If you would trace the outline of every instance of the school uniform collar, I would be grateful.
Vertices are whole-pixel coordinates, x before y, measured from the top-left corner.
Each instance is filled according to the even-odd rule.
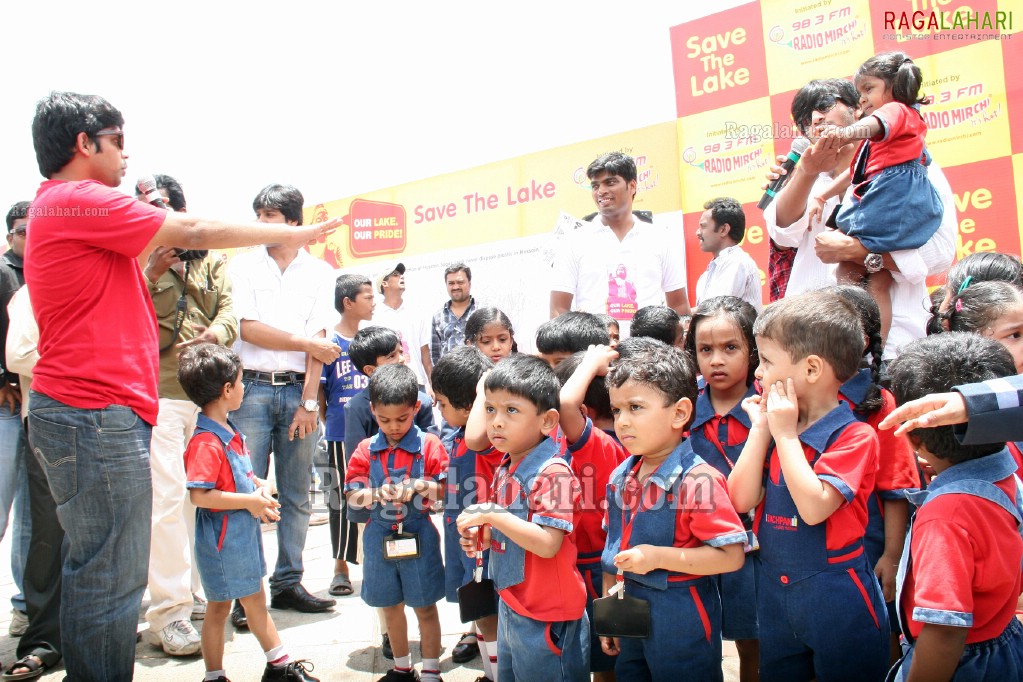
[[[842,385],[839,390],[840,394],[852,402],[852,407],[855,408],[865,399],[873,383],[871,370],[868,368],[862,368]]]
[[[217,436],[222,442],[226,449],[239,431],[229,419],[228,423],[231,429],[226,428],[222,425],[211,419],[200,412],[197,419],[196,428],[210,432]]]
[[[954,483],[966,480],[976,480],[985,481],[993,484],[1006,478],[1016,472],[1017,466],[1015,461],[1006,447],[996,453],[956,464],[933,478],[927,489],[913,492],[907,492],[906,497],[911,503],[918,507],[924,504],[930,496],[945,487]]]
[[[692,432],[701,427],[712,419],[717,416],[712,404],[708,387],[704,385],[697,399],[695,407],[695,416],[689,430]],[[725,416],[734,418],[748,429],[752,427],[751,421],[748,414],[742,408],[742,401],[739,401]],[[743,397],[743,400],[757,394],[755,387],[752,383]]]
[[[704,461],[692,449],[689,439],[685,439],[678,445],[649,477],[646,482],[653,484],[665,491],[670,491],[678,479],[683,476],[695,466]],[[633,471],[642,458],[636,454],[627,459],[626,472]]]
[[[535,458],[540,459],[541,464],[554,457],[559,456],[559,450],[556,442],[549,435],[540,442],[521,460],[516,468],[516,471]],[[505,453],[501,461],[500,467],[511,467],[510,453]]]
[[[406,433],[395,447],[395,449],[399,449],[409,453],[416,454],[421,452],[422,444],[421,432],[417,425],[413,424],[407,433]],[[383,432],[378,431],[371,441],[369,447],[370,451],[375,453],[390,450],[391,446],[388,443],[386,436]]]
[[[832,436],[853,422],[857,421],[852,411],[846,406],[841,403],[811,425],[798,436],[800,441],[819,453],[825,451]]]

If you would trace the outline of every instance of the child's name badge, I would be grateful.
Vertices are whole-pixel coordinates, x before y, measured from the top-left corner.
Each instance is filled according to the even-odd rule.
[[[383,537],[383,555],[386,560],[400,560],[416,558],[420,557],[420,547],[418,534],[414,533],[408,533],[399,531]]]

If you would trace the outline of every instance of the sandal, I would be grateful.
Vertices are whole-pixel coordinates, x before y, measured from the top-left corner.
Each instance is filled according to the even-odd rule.
[[[352,584],[348,575],[342,574],[336,574],[333,578],[328,589],[328,593],[333,596],[350,596],[354,591]]]
[[[47,666],[39,660],[38,656],[33,654],[22,657],[3,672],[2,678],[5,682],[9,681],[33,679],[42,675],[47,671]],[[18,668],[24,668],[24,671],[15,673],[14,670]]]

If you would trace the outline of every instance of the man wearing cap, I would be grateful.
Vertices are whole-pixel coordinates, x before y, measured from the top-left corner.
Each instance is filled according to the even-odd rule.
[[[414,369],[421,388],[426,389],[432,369],[432,364],[430,352],[430,334],[428,322],[424,316],[418,315],[403,301],[406,285],[404,275],[406,269],[404,263],[398,263],[393,269],[384,271],[375,281],[375,291],[383,296],[382,304],[376,306],[371,324],[388,327],[398,334],[401,341],[402,351],[408,365]]]

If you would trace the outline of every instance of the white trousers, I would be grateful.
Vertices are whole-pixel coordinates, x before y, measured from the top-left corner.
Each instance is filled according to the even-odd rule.
[[[189,620],[193,606],[192,594],[199,591],[200,583],[193,559],[194,541],[195,507],[191,504],[187,490],[183,454],[195,427],[199,409],[192,401],[161,398],[159,402],[158,424],[152,429],[151,460],[153,489],[152,528],[148,581],[151,603],[146,613],[146,620],[155,631],[179,620]]]

